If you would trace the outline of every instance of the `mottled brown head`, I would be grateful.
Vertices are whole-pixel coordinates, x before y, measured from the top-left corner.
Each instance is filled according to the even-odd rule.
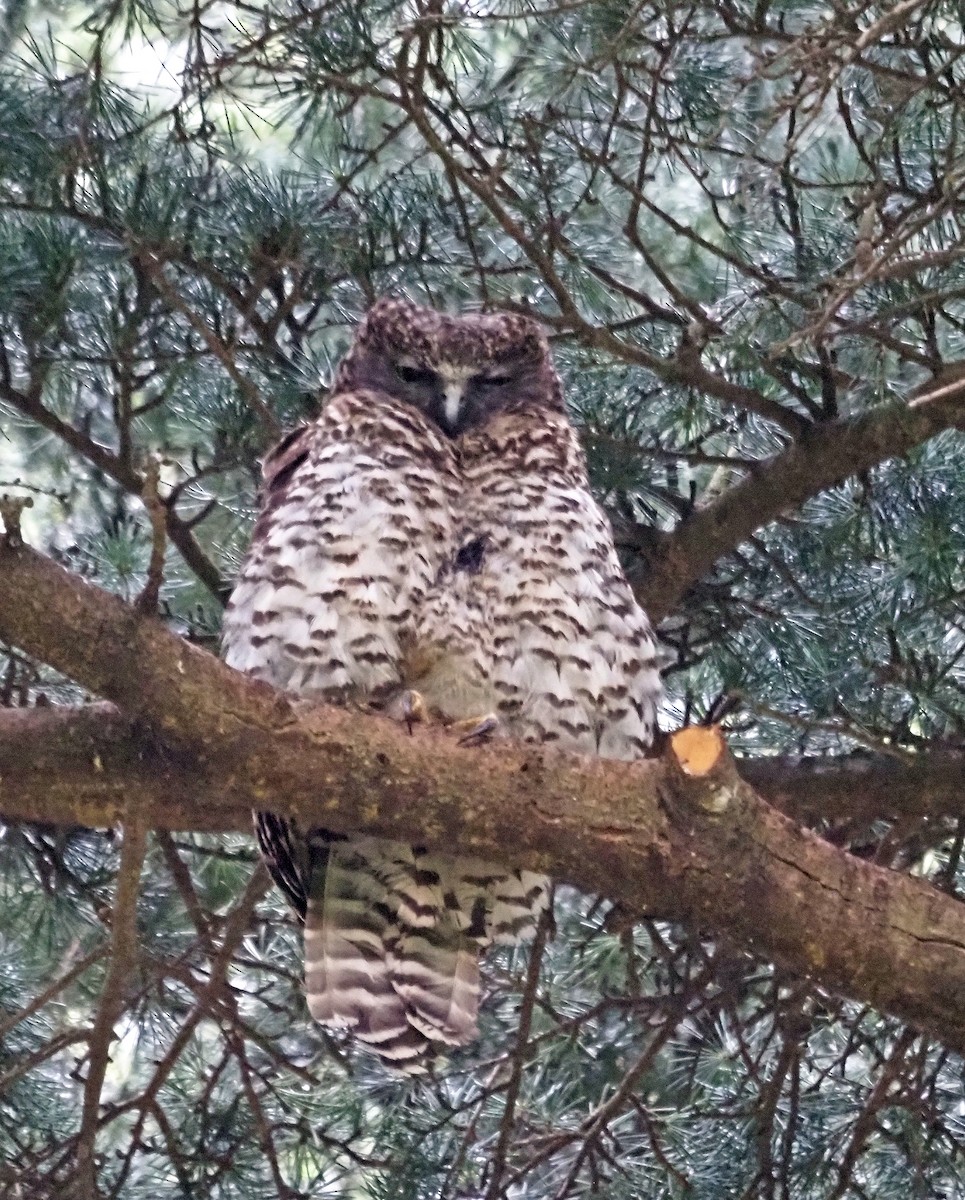
[[[364,316],[351,350],[340,365],[334,381],[333,392],[368,388],[388,393],[420,409],[452,437],[482,425],[499,413],[534,406],[563,411],[562,391],[542,328],[531,318],[509,313],[477,314],[456,318],[400,299],[382,299]]]

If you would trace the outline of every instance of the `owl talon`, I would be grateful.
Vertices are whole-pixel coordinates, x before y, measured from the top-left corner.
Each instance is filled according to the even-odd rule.
[[[406,689],[401,698],[401,717],[405,724],[408,732],[411,736],[413,729],[413,725],[417,723],[423,723],[428,721],[428,714],[424,699],[420,693],[413,689]]]
[[[498,729],[501,721],[494,714],[490,713],[480,718],[471,719],[455,723],[455,731],[465,730],[458,739],[457,745],[463,746],[480,745],[489,740]]]

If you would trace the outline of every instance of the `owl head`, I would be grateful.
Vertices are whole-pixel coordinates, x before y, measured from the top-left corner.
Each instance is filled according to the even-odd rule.
[[[563,411],[562,388],[552,363],[546,338],[539,324],[526,316],[504,313],[451,316],[399,299],[380,299],[365,315],[350,351],[338,368],[332,391],[370,389],[385,392],[418,408],[452,438],[484,425],[496,415],[534,405]]]

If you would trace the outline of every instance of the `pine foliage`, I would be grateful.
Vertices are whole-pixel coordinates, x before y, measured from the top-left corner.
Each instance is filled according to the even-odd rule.
[[[900,440],[910,408],[955,379],[965,358],[965,42],[961,6],[946,0],[869,4],[759,0],[444,3],[430,0],[63,4],[15,2],[0,24],[0,491],[28,495],[27,540],[132,602],[143,592],[155,543],[144,486],[156,462],[167,530],[160,613],[184,637],[214,649],[224,600],[253,525],[260,457],[282,430],[314,414],[361,311],[393,290],[442,308],[501,307],[538,314],[547,323],[599,494],[611,513],[630,576],[655,602],[668,652],[666,725],[725,719],[732,747],[747,754],[923,756],[965,739],[965,416],[919,443]],[[965,1194],[962,1062],[934,1040],[655,913],[633,915],[560,889],[554,935],[488,960],[482,1038],[426,1082],[398,1083],[309,1020],[301,994],[299,934],[243,837],[151,836],[133,912],[115,900],[122,856],[111,833],[10,824],[0,827],[0,1195],[13,1197],[457,1199],[950,1197]],[[832,841],[954,895],[963,884],[961,819],[910,817],[903,821],[817,821]],[[0,646],[0,702],[11,708],[83,700],[82,690],[11,646]],[[653,590],[674,532],[709,509],[724,539],[662,609]],[[137,930],[116,1019],[102,1017],[117,976],[112,937],[124,920]],[[838,431],[881,417],[860,458],[827,473]]]

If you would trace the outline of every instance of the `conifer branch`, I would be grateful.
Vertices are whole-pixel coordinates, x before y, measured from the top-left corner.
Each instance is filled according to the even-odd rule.
[[[40,398],[40,389],[32,387],[24,391],[12,388],[0,378],[0,397],[21,413],[62,440],[64,444],[114,481],[128,493],[140,497],[144,496],[145,480],[110,450],[45,407]],[[192,532],[192,522],[180,517],[171,504],[163,505],[166,533],[188,566],[216,599],[223,603],[227,594],[227,586],[213,562],[209,559]]]
[[[802,438],[750,471],[745,478],[709,503],[693,510],[666,537],[655,540],[652,530],[642,530],[637,548],[647,561],[643,580],[636,586],[637,597],[655,622],[674,611],[688,589],[711,569],[714,563],[763,526],[800,507],[807,500],[891,458],[900,457],[946,429],[965,429],[965,378],[950,379],[943,373],[905,404],[878,408],[853,418],[814,425]]]

